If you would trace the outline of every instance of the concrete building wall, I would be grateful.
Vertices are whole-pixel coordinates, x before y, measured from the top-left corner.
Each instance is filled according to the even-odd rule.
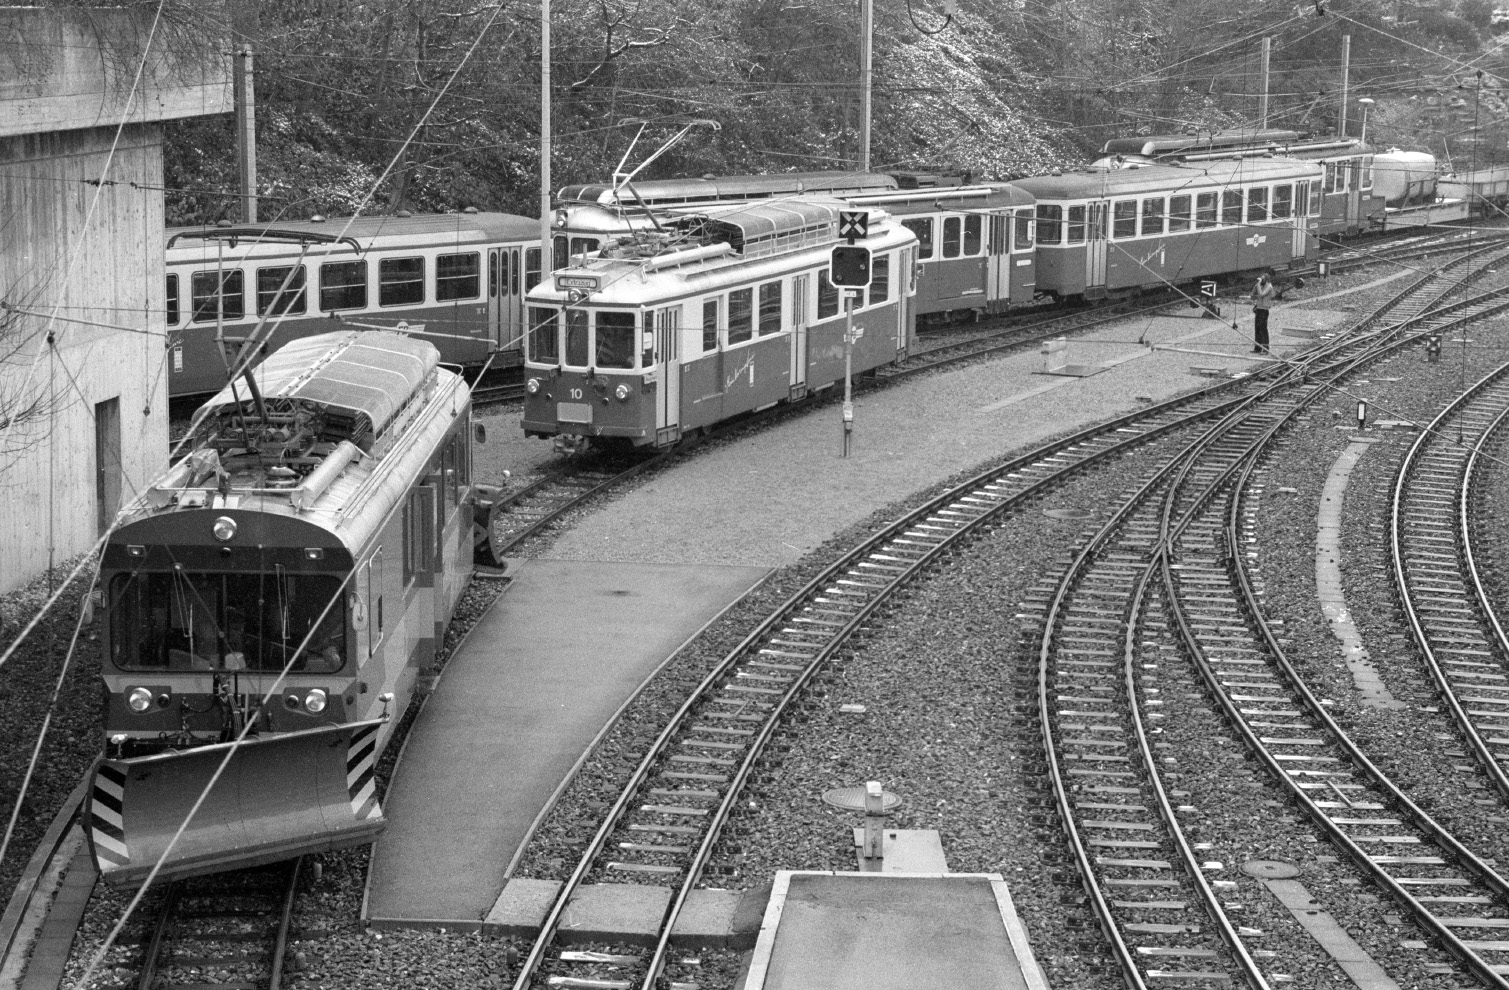
[[[0,298],[7,308],[0,310],[0,594],[25,584],[49,565],[91,548],[115,509],[166,467],[168,421],[164,299],[164,212],[160,119],[229,110],[229,68],[187,74],[153,63],[129,109],[119,88],[132,86],[133,71],[117,71],[98,54],[100,26],[121,33],[142,28],[124,11],[90,12],[98,16],[0,8]],[[16,68],[17,38],[53,52]]]

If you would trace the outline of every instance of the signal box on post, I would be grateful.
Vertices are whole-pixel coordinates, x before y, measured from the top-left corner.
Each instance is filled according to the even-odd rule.
[[[831,283],[837,287],[852,287],[861,288],[867,286],[871,279],[871,259],[869,249],[864,247],[839,245],[833,248],[831,260]]]

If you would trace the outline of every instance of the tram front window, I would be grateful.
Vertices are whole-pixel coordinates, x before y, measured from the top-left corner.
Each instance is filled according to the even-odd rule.
[[[632,369],[635,363],[635,313],[601,311],[596,314],[596,366],[601,368]]]
[[[112,655],[116,666],[127,669],[199,671],[281,671],[301,645],[308,641],[290,669],[294,672],[328,673],[340,670],[346,654],[345,603],[338,577],[280,573],[199,574],[181,572],[118,574],[110,586]]]

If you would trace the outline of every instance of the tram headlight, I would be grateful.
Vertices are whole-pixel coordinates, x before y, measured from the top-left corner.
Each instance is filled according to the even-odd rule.
[[[619,384],[614,391],[615,396],[621,401],[626,401],[630,394],[630,388],[625,384]]]
[[[215,520],[212,529],[213,534],[218,541],[228,541],[236,535],[237,529],[237,522],[232,517],[220,517]]]
[[[304,706],[309,713],[318,714],[324,711],[327,706],[327,693],[324,689],[315,688],[308,692],[304,700]]]
[[[144,687],[138,687],[131,689],[127,697],[128,706],[133,712],[143,713],[149,710],[152,704],[152,694],[150,690]]]
[[[538,393],[540,388],[540,381],[536,378],[530,378],[526,383],[526,390],[529,394],[533,395]]]

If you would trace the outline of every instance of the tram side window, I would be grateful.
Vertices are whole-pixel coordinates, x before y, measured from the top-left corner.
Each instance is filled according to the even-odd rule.
[[[409,493],[405,506],[404,519],[404,581],[406,586],[419,573],[432,568],[430,549],[434,542],[434,513],[424,488],[417,488]]]
[[[537,248],[528,248],[525,252],[525,292],[541,283],[541,250]]]
[[[1168,211],[1168,233],[1174,233],[1188,231],[1191,225],[1191,196],[1186,194],[1170,197]]]
[[[463,472],[461,451],[459,442],[461,434],[455,434],[441,451],[445,512],[444,518],[448,518],[458,505]]]
[[[1031,249],[1033,245],[1034,233],[1034,219],[1033,211],[1024,209],[1016,211],[1015,220],[1015,241],[1014,248],[1019,251]]]
[[[540,363],[558,363],[560,355],[558,329],[558,309],[530,306],[529,313],[528,360]]]
[[[1248,190],[1247,209],[1247,222],[1259,222],[1268,220],[1268,187],[1254,187]]]
[[[930,217],[907,220],[903,221],[903,226],[912,231],[918,237],[917,260],[925,261],[932,258],[934,250],[934,220]]]
[[[553,245],[552,270],[557,270],[567,267],[569,262],[569,239],[563,235],[558,235],[553,238]]]
[[[818,300],[817,315],[820,320],[834,317],[839,312],[840,300],[840,294],[838,288],[831,283],[829,269],[824,269],[819,272],[818,281]]]
[[[1040,204],[1036,208],[1036,213],[1038,224],[1038,242],[1045,245],[1058,245],[1061,241],[1062,207],[1055,204]]]
[[[1157,236],[1164,234],[1165,218],[1165,201],[1163,197],[1145,199],[1142,204],[1141,231],[1141,236]]]
[[[871,272],[872,277],[869,287],[869,301],[871,305],[886,301],[889,297],[890,278],[889,265],[889,255],[872,255]]]
[[[1362,160],[1362,167],[1359,188],[1362,190],[1368,190],[1372,188],[1373,184],[1373,156],[1365,156]]]
[[[1222,191],[1222,224],[1228,226],[1235,226],[1242,224],[1243,206],[1243,197],[1241,189],[1230,189]]]
[[[382,551],[380,547],[367,564],[367,588],[369,636],[368,656],[374,656],[383,639],[384,631],[383,613],[382,562]]]
[[[179,276],[175,274],[168,274],[166,278],[166,322],[169,326],[179,324],[180,316],[179,287]]]
[[[718,344],[718,333],[720,300],[716,298],[704,300],[702,311],[702,348],[704,352],[716,351]]]
[[[1346,190],[1347,167],[1345,163],[1338,162],[1326,165],[1326,191],[1332,193],[1342,192]]]
[[[320,272],[320,309],[327,311],[364,308],[367,304],[367,267],[364,261],[350,262],[337,262],[322,264]]]
[[[480,255],[475,252],[440,256],[436,257],[436,300],[441,301],[476,298],[480,293]]]
[[[306,268],[301,265],[261,268],[257,272],[257,315],[302,314],[306,312]]]
[[[1276,219],[1285,219],[1291,217],[1293,210],[1293,185],[1286,184],[1273,187],[1272,216]]]
[[[379,304],[383,306],[404,305],[424,302],[424,259],[420,257],[388,258],[379,260]]]
[[[568,308],[565,312],[565,365],[583,367],[587,366],[589,357],[588,338],[588,315],[586,311],[578,308]]]
[[[732,345],[745,342],[751,339],[753,330],[753,288],[729,291],[729,319],[728,344]]]
[[[635,347],[636,315],[631,312],[617,312],[599,311],[596,315],[596,355],[595,364],[598,368],[631,369],[635,366]]]
[[[944,217],[943,224],[942,254],[944,258],[956,258],[960,256],[962,228],[962,217]]]
[[[1197,229],[1208,229],[1216,226],[1217,218],[1217,195],[1214,191],[1197,194],[1196,205],[1196,223]]]
[[[1113,238],[1118,239],[1126,239],[1135,237],[1137,228],[1137,201],[1133,200],[1116,201],[1113,205]]]
[[[1308,215],[1317,216],[1321,214],[1322,210],[1322,187],[1319,181],[1312,180],[1308,183],[1309,187],[1309,208]]]
[[[983,216],[975,215],[964,217],[963,242],[963,255],[972,256],[980,254],[982,249]]]
[[[763,336],[779,332],[781,328],[783,301],[783,281],[774,281],[759,285],[759,306],[758,335]]]
[[[1086,205],[1068,206],[1067,239],[1068,244],[1078,244],[1084,242],[1086,235]]]
[[[221,273],[213,271],[196,273],[192,276],[193,322],[214,322],[217,318],[217,307],[225,320],[241,319],[245,314],[245,303],[243,275],[240,269],[233,269]]]

